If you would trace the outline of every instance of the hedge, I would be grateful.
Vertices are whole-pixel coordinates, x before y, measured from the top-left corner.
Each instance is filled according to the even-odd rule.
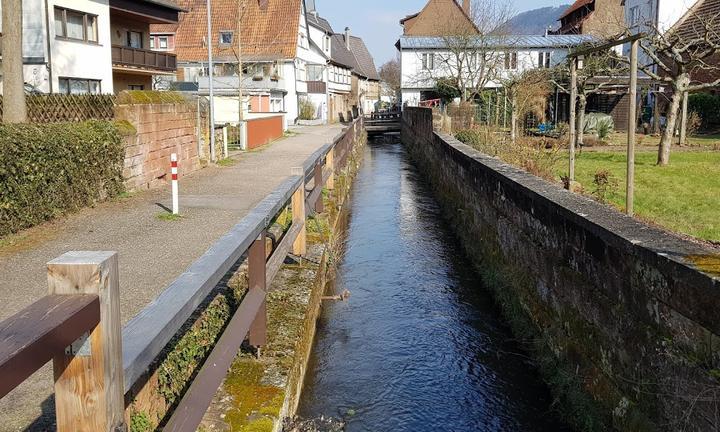
[[[698,113],[702,122],[701,126],[703,130],[708,130],[716,128],[720,125],[720,96],[706,93],[689,94],[689,110]]]
[[[40,223],[67,212],[74,211],[103,199],[119,194],[123,189],[123,177],[124,145],[115,125],[107,121],[89,121],[78,123],[26,124],[0,124],[0,237]]]

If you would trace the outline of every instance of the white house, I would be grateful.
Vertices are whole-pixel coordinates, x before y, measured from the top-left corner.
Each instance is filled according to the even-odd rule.
[[[595,40],[591,35],[560,35],[530,36],[520,35],[478,40],[478,44],[482,44],[482,50],[471,46],[471,42],[451,48],[453,41],[445,37],[402,36],[397,45],[401,55],[401,91],[402,103],[412,106],[420,102],[437,98],[435,87],[437,79],[450,77],[458,70],[456,58],[463,58],[466,66],[460,68],[467,71],[464,75],[469,87],[476,87],[485,81],[478,72],[477,64],[481,51],[486,61],[485,75],[491,77],[483,86],[489,89],[502,87],[502,80],[534,68],[549,68],[565,61],[568,51],[574,47]],[[457,48],[468,46],[467,53]]]
[[[24,80],[30,90],[48,93],[85,94],[111,93],[129,89],[149,89],[151,75],[175,73],[175,56],[170,54],[146,56],[149,40],[149,23],[177,23],[180,10],[172,1],[86,0],[23,0],[23,50]]]

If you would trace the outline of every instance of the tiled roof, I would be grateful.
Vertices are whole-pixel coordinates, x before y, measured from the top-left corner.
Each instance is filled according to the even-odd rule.
[[[247,60],[270,60],[295,58],[302,0],[248,0],[245,4],[241,25],[243,58]],[[207,36],[207,23],[206,0],[178,0],[178,6],[188,12],[182,14],[178,25],[151,25],[151,33],[175,33],[175,52],[180,62],[207,60],[207,47],[205,43]],[[236,45],[219,47],[219,36],[221,31],[232,31],[235,36],[237,32],[238,0],[212,0],[212,35],[213,53],[218,61],[235,61],[236,57],[233,50]],[[268,3],[264,9],[260,7],[261,2]]]
[[[560,20],[571,14],[576,11],[594,2],[596,0],[576,0],[574,4],[569,7],[561,16],[558,20]]]
[[[351,69],[355,69],[359,68],[354,56],[351,51],[346,48],[345,38],[343,34],[333,34],[331,41],[331,61],[333,62]]]
[[[478,39],[478,47],[489,49],[504,48],[564,48],[577,46],[586,43],[591,43],[597,40],[593,35],[550,35],[546,36],[538,35],[510,35],[498,37]],[[402,36],[399,41],[400,49],[442,49],[447,47],[447,42],[444,38],[438,37],[414,37]]]
[[[307,17],[308,23],[314,25],[319,28],[332,35],[334,32],[329,22],[325,19],[314,13],[310,12],[311,13],[307,13]]]
[[[372,56],[369,52],[363,40],[360,37],[350,36],[350,47],[358,65],[358,70],[355,72],[371,80],[380,80],[380,78]]]

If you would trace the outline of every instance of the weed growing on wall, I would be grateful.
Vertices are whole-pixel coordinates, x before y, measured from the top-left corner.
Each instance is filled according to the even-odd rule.
[[[101,200],[118,195],[123,191],[123,177],[124,145],[115,124],[107,121],[90,121],[78,123],[27,124],[0,124],[0,236],[33,226],[62,214],[80,209]]]

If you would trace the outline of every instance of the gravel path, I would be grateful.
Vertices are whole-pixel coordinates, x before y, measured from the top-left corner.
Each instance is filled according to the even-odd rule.
[[[70,250],[113,250],[118,252],[120,265],[121,311],[123,323],[127,322],[210,246],[236,223],[258,202],[288,176],[293,166],[298,166],[311,154],[342,131],[340,126],[299,127],[293,130],[299,134],[278,141],[261,150],[239,155],[237,163],[226,167],[209,167],[180,179],[180,211],[183,217],[175,221],[160,220],[157,216],[170,206],[169,187],[146,192],[100,205],[26,231],[0,243],[0,304],[0,319],[4,319],[43,296],[47,293],[46,262]],[[44,412],[52,412],[52,373],[50,365],[45,367],[0,401],[0,431],[24,430]],[[30,430],[49,430],[42,420],[30,426]]]

